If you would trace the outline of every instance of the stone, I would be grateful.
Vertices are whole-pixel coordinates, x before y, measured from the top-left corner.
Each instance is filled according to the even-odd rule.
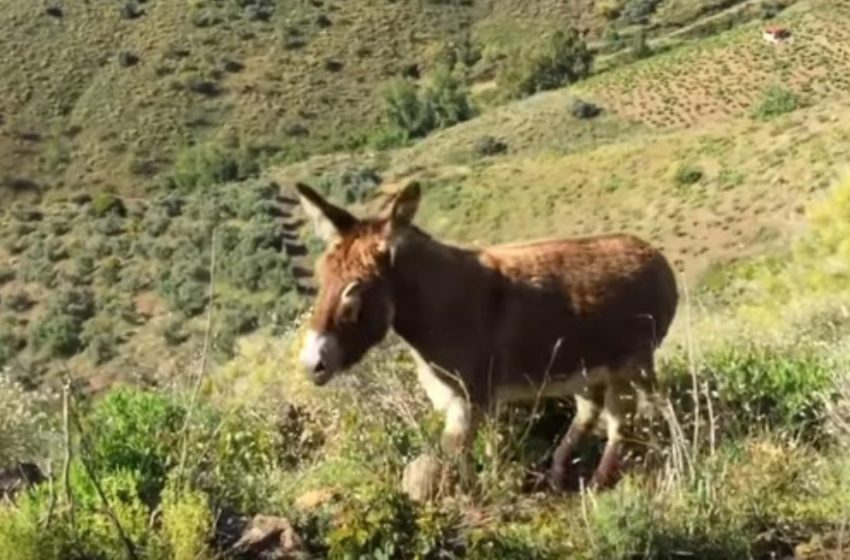
[[[402,489],[413,501],[424,502],[432,499],[439,493],[443,480],[444,470],[442,462],[432,455],[422,454],[405,467],[402,479]]]
[[[281,517],[258,514],[253,517],[243,531],[241,536],[232,548],[232,552],[241,553],[248,553],[255,557],[266,559],[283,560],[305,559],[308,557],[305,545],[288,520]]]

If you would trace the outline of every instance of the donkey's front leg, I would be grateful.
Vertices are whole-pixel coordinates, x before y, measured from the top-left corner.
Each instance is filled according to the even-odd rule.
[[[457,462],[462,482],[467,485],[473,481],[475,472],[472,449],[477,429],[480,422],[480,413],[477,408],[464,397],[458,395],[444,408],[445,422],[441,440],[441,446],[444,453],[449,457]]]

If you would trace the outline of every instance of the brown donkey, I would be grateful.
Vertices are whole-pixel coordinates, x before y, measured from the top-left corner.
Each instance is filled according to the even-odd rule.
[[[316,264],[319,292],[301,359],[317,386],[327,383],[335,374],[355,364],[392,329],[409,345],[418,367],[418,378],[434,406],[445,414],[442,448],[456,453],[468,450],[481,412],[487,412],[494,403],[573,395],[577,405],[575,417],[555,452],[549,476],[555,488],[563,488],[576,446],[595,427],[601,412],[607,434],[607,444],[590,486],[607,487],[617,481],[626,444],[635,434],[632,419],[641,401],[652,395],[654,384],[653,353],[666,335],[676,312],[678,297],[674,274],[663,254],[643,241],[625,234],[496,246],[480,250],[464,249],[439,242],[412,224],[422,192],[414,181],[394,195],[379,216],[362,220],[330,203],[305,184],[296,185],[303,207],[329,246]]]

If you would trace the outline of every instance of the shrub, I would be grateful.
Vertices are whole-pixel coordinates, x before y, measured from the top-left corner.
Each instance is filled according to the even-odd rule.
[[[530,49],[514,53],[502,73],[500,81],[510,96],[523,97],[542,91],[554,89],[574,83],[588,76],[591,72],[593,57],[585,42],[576,30],[571,28],[566,32],[558,31],[542,43],[535,44]]]
[[[168,321],[162,330],[162,335],[166,343],[170,346],[178,346],[187,341],[190,337],[189,333],[185,331],[185,318],[179,317]]]
[[[412,551],[416,527],[415,520],[415,511],[412,504],[406,496],[393,488],[377,486],[364,488],[361,495],[356,494],[343,504],[335,516],[333,525],[327,535],[328,558],[356,558],[365,556],[380,557],[409,557]]]
[[[349,169],[339,174],[328,176],[324,176],[317,182],[316,187],[322,194],[343,204],[355,204],[364,202],[371,196],[383,180],[373,167],[362,167]]]
[[[192,190],[227,182],[246,179],[258,173],[259,169],[257,163],[243,150],[230,151],[213,144],[202,144],[190,148],[180,153],[177,158],[170,179],[171,184],[181,190]]]
[[[69,254],[67,249],[60,239],[53,238],[49,238],[45,244],[45,251],[47,259],[51,262],[54,263],[67,259]]]
[[[434,114],[434,128],[446,128],[469,119],[475,114],[466,92],[461,83],[447,67],[439,67],[430,78],[430,82],[425,91],[424,96],[425,103],[431,107]]]
[[[31,336],[32,344],[35,349],[46,351],[50,357],[64,358],[69,357],[79,352],[83,346],[80,330],[80,322],[74,318],[64,314],[51,314],[42,318],[34,325]]]
[[[480,157],[487,157],[501,154],[506,152],[508,148],[507,144],[504,140],[488,135],[480,138],[475,142],[474,151]]]
[[[805,434],[809,438],[817,438],[825,421],[826,404],[834,394],[836,380],[831,363],[817,352],[806,348],[778,347],[744,343],[732,346],[725,346],[712,350],[697,367],[696,375],[712,384],[718,419],[733,429],[752,432],[764,427]],[[680,357],[670,361],[671,371],[675,371],[683,392],[688,391],[691,381],[684,359]]]
[[[0,325],[0,371],[26,346],[26,341],[18,332],[14,325],[3,321]]]
[[[413,82],[405,79],[396,79],[388,83],[383,92],[386,118],[391,127],[403,132],[408,138],[415,138],[424,136],[435,129],[448,127],[471,118],[474,112],[466,91],[448,68],[441,67],[433,74],[427,87],[420,91]]]
[[[23,290],[19,290],[10,294],[4,298],[3,303],[5,309],[15,312],[20,313],[26,312],[34,306],[35,302],[27,292]]]
[[[124,0],[121,5],[119,11],[121,18],[131,20],[140,17],[144,14],[144,11],[135,0]]]
[[[120,338],[115,331],[115,320],[111,317],[101,316],[86,322],[82,333],[81,340],[87,350],[88,354],[94,365],[99,366],[113,359],[117,354],[117,347],[120,342]]]
[[[204,310],[207,304],[210,276],[209,264],[202,261],[201,253],[188,245],[183,245],[170,259],[171,266],[162,271],[158,284],[158,289],[170,304],[176,309],[191,317],[196,316]]]
[[[661,0],[628,0],[623,7],[621,15],[621,19],[629,25],[639,25],[646,24],[652,14],[654,14]]]
[[[601,112],[601,108],[594,104],[577,98],[573,103],[570,110],[572,116],[578,119],[591,119],[597,117]]]
[[[166,535],[170,556],[174,560],[193,560],[201,558],[211,557],[207,546],[211,539],[214,522],[213,516],[207,496],[201,492],[188,490],[179,491],[169,484],[164,493],[161,505],[163,531]]]
[[[768,89],[764,94],[760,102],[753,108],[752,113],[753,118],[763,121],[767,121],[784,114],[792,112],[800,108],[802,104],[800,99],[795,93],[788,89],[780,86],[775,86]]]
[[[413,82],[403,79],[396,79],[391,81],[385,86],[382,94],[385,108],[385,114],[388,121],[394,128],[403,132],[410,137],[417,137],[424,136],[434,128],[432,109],[420,100],[416,86]]]
[[[0,286],[8,283],[14,281],[16,277],[16,273],[14,269],[6,265],[0,265]]]
[[[698,167],[692,164],[682,164],[677,169],[674,178],[676,185],[682,187],[695,184],[701,180],[703,176],[702,170]]]
[[[95,304],[92,292],[84,289],[67,289],[57,293],[48,303],[47,311],[33,326],[31,333],[32,346],[38,350],[42,350],[52,357],[68,357],[77,353],[84,347],[82,332],[84,322],[93,316],[95,311]]]
[[[102,473],[125,470],[138,473],[139,494],[146,503],[155,503],[165,483],[168,470],[174,465],[180,448],[179,439],[186,411],[174,399],[157,393],[128,389],[113,390],[102,400],[96,403],[92,411],[86,418],[87,432],[91,434],[93,462]]]
[[[41,394],[26,390],[7,376],[0,374],[0,466],[7,466],[18,460],[41,458],[50,428],[49,420],[45,412],[49,400]]]

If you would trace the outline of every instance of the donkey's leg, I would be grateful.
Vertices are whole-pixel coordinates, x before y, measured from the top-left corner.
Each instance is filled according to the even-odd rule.
[[[605,391],[605,385],[599,384],[583,388],[582,392],[575,395],[576,411],[569,428],[554,452],[549,477],[551,483],[556,490],[564,490],[568,474],[571,469],[573,457],[575,451],[595,425],[600,414],[604,399]]]
[[[443,413],[445,417],[441,443],[442,450],[450,456],[461,457],[467,454],[471,447],[478,421],[479,415],[466,395],[454,385],[446,382],[433,369],[417,352],[412,353],[417,366],[418,379],[436,410]]]
[[[607,440],[603,455],[592,478],[591,486],[599,489],[611,487],[620,479],[625,463],[627,451],[638,451],[642,439],[638,430],[638,415],[649,400],[648,395],[654,390],[655,378],[651,360],[640,360],[639,364],[611,377],[606,388],[604,401],[603,416],[606,422]]]

